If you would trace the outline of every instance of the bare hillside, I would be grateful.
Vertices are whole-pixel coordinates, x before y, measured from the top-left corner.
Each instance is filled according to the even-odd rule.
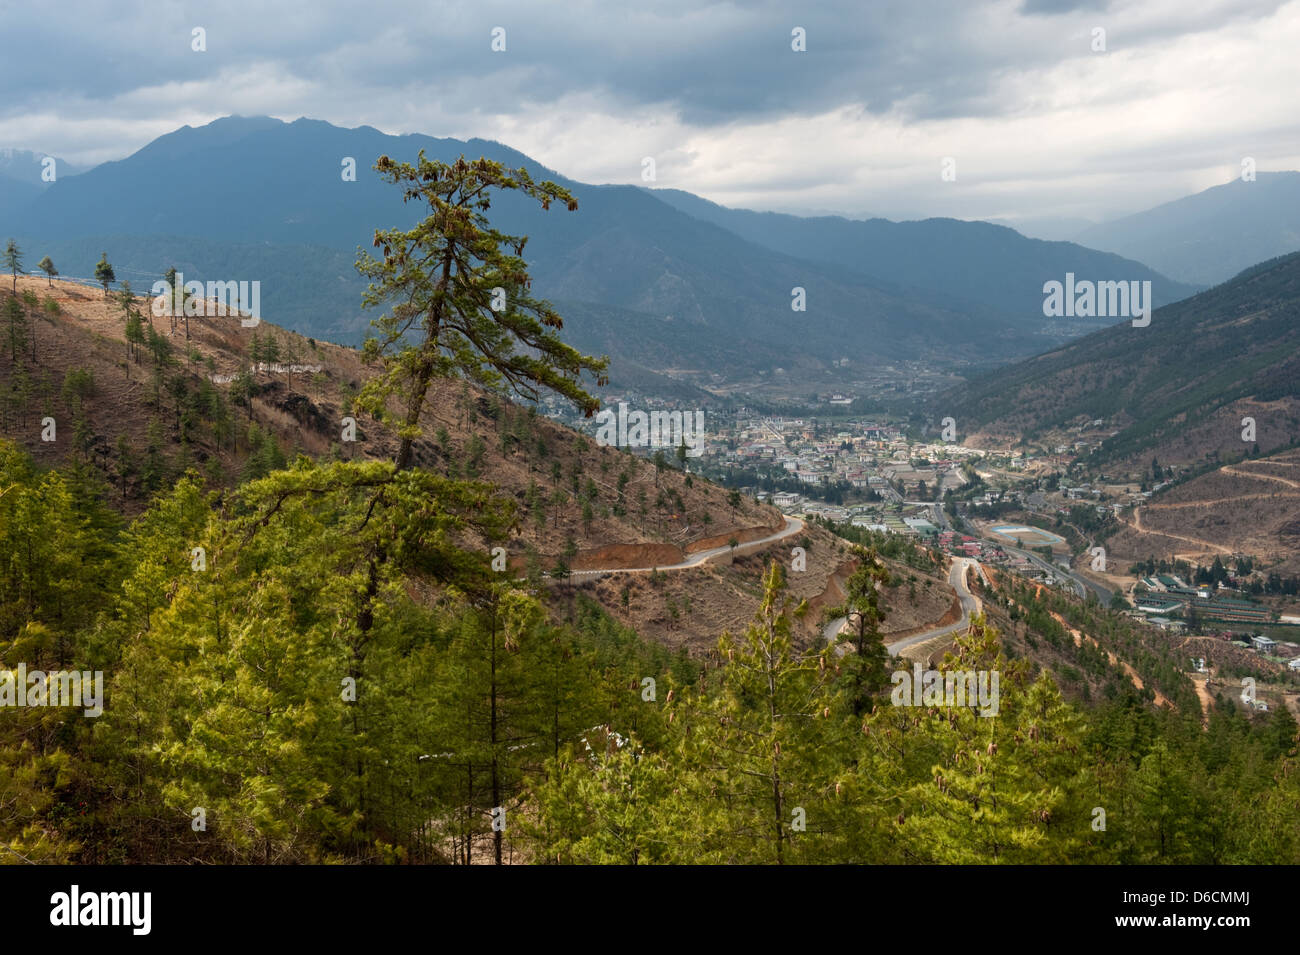
[[[111,502],[129,515],[140,512],[151,494],[186,470],[195,470],[217,485],[229,485],[283,463],[293,455],[392,458],[397,441],[371,420],[356,416],[355,441],[343,440],[352,400],[369,373],[357,352],[285,331],[266,321],[248,329],[235,317],[180,319],[151,314],[151,300],[138,296],[133,303],[157,338],[128,350],[125,311],[118,295],[68,282],[19,277],[18,296],[27,316],[22,348],[6,349],[0,359],[3,430],[46,465],[81,459],[102,476]],[[808,643],[819,633],[820,612],[843,598],[839,585],[853,567],[847,545],[820,527],[794,528],[775,510],[690,475],[592,440],[519,405],[456,381],[442,381],[432,388],[416,453],[417,464],[452,476],[489,481],[518,504],[518,521],[507,551],[514,573],[560,572],[562,581],[549,584],[559,596],[587,593],[621,621],[656,640],[697,650],[712,645],[721,631],[743,629],[757,608],[763,564],[774,558],[790,565],[793,546],[806,548],[807,569],[789,574],[792,594],[811,603],[798,637]],[[895,591],[889,632],[924,626],[946,614],[954,595],[943,580],[921,576],[915,595],[907,585]],[[589,572],[629,568],[665,568],[605,577]],[[42,440],[42,419],[54,418],[54,441]],[[697,566],[670,569],[706,553],[710,558]],[[561,565],[584,574],[563,582]],[[900,581],[916,572],[896,566]]]

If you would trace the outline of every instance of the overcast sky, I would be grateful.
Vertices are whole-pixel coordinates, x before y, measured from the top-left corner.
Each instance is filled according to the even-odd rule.
[[[1002,0],[832,0],[815,4],[692,0],[521,2],[228,2],[218,5],[122,0],[44,4],[0,0],[0,145],[43,151],[80,164],[122,158],[163,133],[230,114],[320,118],[340,125],[503,141],[570,177],[587,182],[641,182],[642,157],[656,158],[657,185],[683,188],[729,206],[862,216],[1030,219],[1054,217],[1112,218],[1230,180],[1248,155],[1264,170],[1300,169],[1300,0]],[[806,53],[791,50],[793,28],[806,30]],[[192,30],[205,29],[207,52],[192,51]],[[505,28],[505,52],[491,50],[494,27]],[[955,182],[940,178],[944,156],[955,160]],[[1104,29],[1105,52],[1093,51],[1095,28]]]

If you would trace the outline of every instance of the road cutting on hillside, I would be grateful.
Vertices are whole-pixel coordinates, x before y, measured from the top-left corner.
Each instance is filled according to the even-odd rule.
[[[769,536],[734,546],[726,545],[707,549],[699,552],[678,563],[648,567],[632,568],[585,569],[570,572],[570,577],[597,577],[610,574],[643,573],[677,571],[698,567],[716,558],[729,554],[734,554],[762,547],[802,532],[806,526],[801,519],[784,516],[785,525],[783,529]]]
[[[969,591],[965,579],[967,569],[972,565],[983,575],[979,562],[973,558],[953,558],[949,571],[949,582],[958,598],[961,614],[956,622],[932,628],[886,645],[886,649],[891,656],[899,656],[903,650],[935,638],[953,633],[968,626],[972,615],[982,612],[981,601]],[[823,627],[823,637],[832,644],[848,622],[847,617],[841,616],[830,621]],[[848,644],[842,644],[836,649],[839,656],[848,651]]]

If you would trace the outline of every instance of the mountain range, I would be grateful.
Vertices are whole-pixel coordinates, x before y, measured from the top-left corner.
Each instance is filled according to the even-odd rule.
[[[266,117],[228,117],[198,128],[182,127],[126,157],[36,190],[18,180],[0,179],[0,231],[18,236],[32,260],[49,253],[65,275],[88,277],[102,252],[137,289],[145,289],[170,265],[199,280],[252,279],[262,281],[264,306],[295,331],[348,344],[362,339],[369,319],[359,308],[363,284],[352,267],[358,247],[369,247],[375,228],[411,226],[421,215],[369,169],[380,154],[412,162],[420,150],[439,160],[481,155],[562,184],[578,198],[579,210],[543,212],[516,196],[502,196],[490,212],[494,227],[530,238],[526,253],[538,290],[571,316],[568,333],[575,346],[611,355],[616,384],[635,378],[665,386],[664,369],[678,381],[709,385],[756,380],[779,369],[805,393],[822,381],[853,382],[855,361],[918,361],[965,370],[1039,352],[1103,323],[1044,319],[1042,285],[1072,272],[1082,278],[1150,280],[1156,305],[1184,298],[1198,287],[1169,280],[1137,262],[1068,243],[1032,240],[1004,227],[949,219],[903,222],[797,217],[726,209],[684,192],[578,183],[497,142],[388,135],[369,127],[346,129],[308,118],[289,123]],[[792,310],[796,289],[804,289],[806,313]],[[344,181],[346,160],[355,160],[356,181]]]
[[[13,148],[0,148],[0,218],[7,219],[30,204],[47,188],[61,177],[73,176],[84,170],[57,157],[50,157],[43,153]]]
[[[1238,179],[1127,217],[1086,228],[1073,236],[1078,243],[1138,259],[1175,280],[1208,286],[1226,281],[1253,264],[1300,250],[1300,172],[1258,172],[1254,180]]]
[[[933,415],[961,413],[963,431],[994,441],[1059,433],[1102,419],[1111,433],[1091,451],[1093,461],[1140,460],[1155,455],[1167,463],[1198,464],[1205,459],[1244,454],[1256,446],[1265,453],[1295,444],[1300,433],[1300,252],[1259,264],[1200,294],[1157,310],[1148,327],[1116,326],[1083,337],[1043,355],[998,370],[938,396],[930,407]],[[1246,416],[1254,420],[1254,439],[1242,440]]]

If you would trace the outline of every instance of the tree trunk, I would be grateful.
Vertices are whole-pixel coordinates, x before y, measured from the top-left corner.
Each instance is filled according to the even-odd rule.
[[[773,740],[772,758],[771,756],[774,806],[774,818],[777,838],[776,847],[778,865],[783,865],[784,830],[783,821],[783,802],[780,779],[778,741],[776,737],[775,679],[770,641],[766,653],[767,661],[768,703],[770,724]],[[769,630],[769,641],[773,638]]]
[[[441,324],[442,304],[440,299],[429,318],[426,328],[426,337],[422,347],[423,352],[417,374],[415,385],[408,403],[404,425],[409,429],[417,425],[427,392],[433,376],[433,365],[437,354]],[[413,454],[413,437],[403,437],[395,462],[396,469],[400,471],[410,467]],[[449,286],[454,255],[455,242],[449,242],[443,260],[443,272],[439,285],[444,292]]]
[[[504,818],[498,827],[495,812],[499,808],[505,813],[502,805],[497,747],[498,737],[497,637],[498,615],[494,606],[492,612],[490,655],[490,726],[491,762],[491,785],[493,809],[493,835],[495,864],[502,865],[503,834]]]
[[[404,424],[408,428],[414,427],[418,422],[426,394],[432,379],[433,370],[431,360],[426,357],[420,364],[415,385],[408,403]],[[395,462],[396,470],[401,471],[410,467],[413,455],[413,437],[403,436]]]

